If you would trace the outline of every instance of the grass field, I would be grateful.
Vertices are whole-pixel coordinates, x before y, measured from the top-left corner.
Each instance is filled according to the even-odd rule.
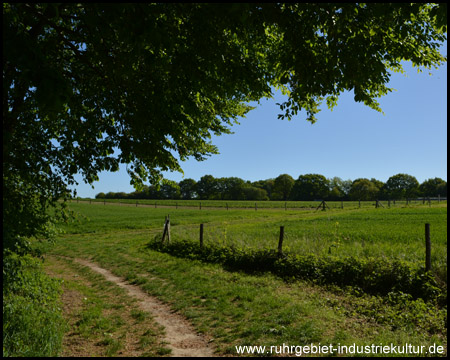
[[[204,208],[253,209],[317,209],[321,204],[322,200],[314,201],[254,201],[244,200],[240,201],[224,200],[157,200],[141,199],[137,200],[133,199],[79,199],[78,201],[94,203],[113,203],[127,205],[143,205],[155,207],[181,207]],[[374,201],[326,201],[326,206],[332,209],[338,209],[375,208],[376,202]],[[428,204],[426,205],[446,204],[446,200],[424,200],[416,199],[414,200],[380,201],[380,207],[402,207],[406,205],[414,206]]]
[[[156,209],[128,207],[106,207],[102,210],[92,203],[92,207],[83,207],[83,212],[90,220],[65,227],[66,232],[98,232],[117,229],[153,229],[158,228],[162,231],[165,216],[169,214],[171,218],[171,234],[173,239],[199,241],[199,224],[205,224],[205,242],[224,245],[261,249],[276,248],[281,225],[285,227],[285,235],[284,248],[297,253],[322,255],[331,253],[338,256],[354,256],[359,257],[370,256],[403,259],[418,264],[424,264],[425,251],[424,232],[424,223],[430,223],[432,235],[432,262],[434,270],[446,281],[447,265],[447,205],[399,207],[388,209],[377,209],[365,207],[361,209],[353,207],[323,211],[271,209],[261,209],[255,212],[236,208],[230,211],[192,208],[160,208],[168,203],[162,203]]]
[[[447,204],[400,206],[388,208],[338,208],[325,211],[306,209],[267,209],[216,209],[144,207],[73,203],[69,207],[79,214],[77,221],[59,227],[64,231],[53,245],[45,246],[46,254],[89,259],[133,283],[172,306],[174,310],[187,317],[198,331],[212,337],[218,354],[236,354],[236,345],[306,345],[311,343],[351,345],[390,344],[443,345],[446,353],[447,315],[446,308],[401,294],[382,296],[363,294],[334,286],[318,286],[308,281],[286,282],[270,273],[250,274],[240,271],[230,271],[220,265],[178,257],[149,248],[148,243],[162,236],[165,215],[171,214],[171,242],[185,240],[197,244],[199,236],[199,224],[204,224],[204,243],[248,249],[277,249],[280,225],[285,227],[284,249],[296,254],[341,257],[354,256],[358,258],[375,257],[391,260],[400,259],[419,268],[425,266],[424,223],[431,223],[432,263],[434,273],[446,287],[447,259]],[[146,353],[160,354],[161,350],[149,348]]]

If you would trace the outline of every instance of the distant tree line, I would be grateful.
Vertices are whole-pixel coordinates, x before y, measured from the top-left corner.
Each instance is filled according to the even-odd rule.
[[[346,200],[396,200],[409,198],[447,196],[447,182],[440,178],[429,179],[420,184],[415,177],[407,174],[398,174],[390,177],[385,183],[375,179],[359,178],[355,180],[343,180],[338,177],[328,178],[319,174],[312,174],[300,175],[297,180],[285,173],[276,178],[251,182],[235,177],[216,178],[211,175],[205,175],[198,181],[187,179],[178,182],[167,180],[158,187],[154,185],[144,186],[143,190],[130,193],[116,192],[100,193],[96,195],[96,199],[179,199],[188,200],[192,199],[209,200],[252,200],[256,201],[273,200],[286,200],[300,201],[323,200],[335,201]]]

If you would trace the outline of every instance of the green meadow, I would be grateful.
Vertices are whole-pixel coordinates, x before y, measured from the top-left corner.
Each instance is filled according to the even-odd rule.
[[[76,222],[61,228],[68,233],[106,232],[115,230],[140,229],[159,230],[162,234],[165,216],[170,215],[172,240],[180,240],[199,241],[199,225],[204,223],[204,242],[208,243],[258,249],[276,249],[278,245],[280,226],[284,226],[284,249],[301,254],[308,254],[365,257],[369,256],[405,260],[423,266],[425,259],[425,222],[431,225],[432,255],[433,269],[446,281],[447,263],[447,209],[445,205],[380,208],[368,207],[367,203],[362,209],[346,204],[344,209],[334,208],[330,210],[292,209],[277,208],[281,204],[272,204],[273,208],[261,208],[256,211],[243,207],[242,202],[236,202],[232,210],[226,210],[173,207],[172,201],[159,201],[159,208],[126,206],[118,206],[94,204],[90,206],[72,203],[71,207],[81,215]],[[224,202],[218,202],[218,207],[223,207]],[[208,205],[212,206],[213,201],[208,201]],[[269,205],[273,202],[264,202]]]
[[[446,355],[447,317],[446,305],[441,302],[414,297],[407,293],[393,291],[385,294],[366,293],[359,288],[342,284],[323,284],[306,277],[289,280],[272,271],[252,272],[245,268],[225,266],[218,258],[235,255],[222,253],[211,256],[198,249],[200,224],[204,224],[204,249],[234,249],[232,254],[250,254],[277,250],[281,225],[284,229],[283,252],[302,258],[333,259],[379,260],[386,264],[398,262],[420,274],[425,264],[425,223],[429,223],[431,229],[433,289],[437,287],[446,299],[447,269],[447,203],[427,205],[418,204],[397,206],[389,208],[357,207],[332,208],[325,211],[308,208],[251,209],[247,208],[196,208],[143,206],[73,202],[68,206],[77,214],[75,221],[57,226],[60,232],[54,243],[39,245],[46,255],[90,259],[167,303],[176,311],[188,318],[197,330],[211,338],[219,355],[236,355],[236,346],[253,345],[278,346],[285,344],[304,345],[313,343],[350,345],[391,344],[401,345],[407,343],[428,346],[436,344],[444,347]],[[158,247],[162,237],[165,218],[170,215],[170,248]]]

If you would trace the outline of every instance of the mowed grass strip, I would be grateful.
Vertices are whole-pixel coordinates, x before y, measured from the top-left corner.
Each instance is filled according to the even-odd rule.
[[[69,326],[68,332],[64,336],[61,356],[76,356],[80,357],[103,356],[162,356],[170,353],[162,341],[163,329],[152,320],[151,314],[140,310],[134,299],[127,295],[122,289],[107,281],[101,276],[65,257],[46,256],[45,261],[45,270],[52,276],[63,280],[63,292],[62,299],[64,310],[64,315]]]
[[[182,259],[147,249],[148,240],[162,233],[163,217],[167,211],[156,209],[140,209],[142,213],[127,214],[125,209],[106,215],[92,212],[93,206],[78,204],[76,209],[90,214],[89,228],[97,224],[103,231],[83,233],[86,224],[71,225],[72,233],[61,237],[48,252],[72,257],[89,258],[116,274],[139,286],[150,294],[156,296],[190,320],[198,331],[207,334],[213,341],[220,354],[236,354],[236,345],[305,345],[310,343],[359,345],[408,343],[422,345],[441,344],[446,347],[446,309],[434,309],[429,305],[404,299],[400,301],[390,298],[381,298],[315,286],[307,282],[297,282],[289,284],[269,274],[255,275],[226,271],[221,266]],[[183,210],[184,218],[178,218],[179,226],[197,226],[196,222],[202,217],[210,220],[209,225],[225,220],[214,214],[187,213]],[[125,214],[136,227],[118,230],[117,223]],[[245,222],[243,215],[237,212],[230,221]],[[154,222],[155,226],[143,227],[139,221]],[[106,222],[114,224],[112,232],[106,229]],[[253,217],[248,220],[258,222],[257,218]],[[265,217],[260,213],[262,223]],[[171,212],[171,219],[176,217]],[[274,218],[269,216],[265,220]]]

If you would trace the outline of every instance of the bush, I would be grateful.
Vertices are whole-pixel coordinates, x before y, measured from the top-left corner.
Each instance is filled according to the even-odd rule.
[[[4,251],[3,262],[3,356],[24,356],[28,357],[51,356],[57,356],[61,348],[62,340],[65,329],[65,324],[62,314],[60,299],[61,288],[59,281],[49,278],[43,273],[41,261],[29,255],[21,255],[8,251]]]
[[[271,272],[285,279],[299,279],[310,280],[320,284],[331,284],[343,287],[351,286],[370,294],[379,295],[386,295],[393,292],[410,294],[414,299],[435,300],[442,304],[446,304],[446,285],[440,286],[431,274],[405,261],[370,258],[363,259],[351,257],[340,258],[331,256],[321,257],[312,254],[308,255],[291,254],[285,253],[281,257],[275,250],[263,250],[243,249],[232,247],[223,247],[209,244],[202,247],[197,243],[186,241],[179,241],[163,244],[155,238],[148,246],[153,249],[180,257],[199,260],[212,263],[219,263],[232,270],[239,270],[249,272]]]

